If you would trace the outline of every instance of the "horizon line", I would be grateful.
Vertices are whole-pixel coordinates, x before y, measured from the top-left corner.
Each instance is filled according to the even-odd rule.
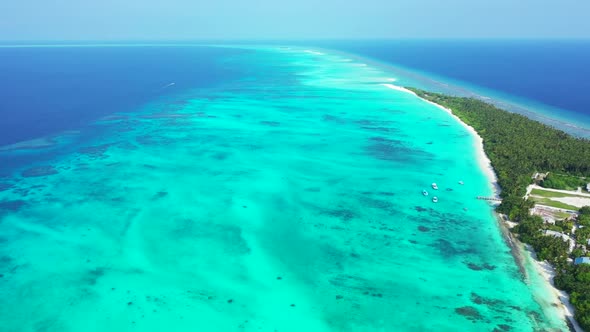
[[[32,39],[14,40],[4,40],[0,39],[0,46],[32,46],[69,45],[73,46],[78,45],[82,46],[91,44],[96,45],[136,45],[140,44],[149,45],[163,45],[180,44],[187,45],[206,42],[235,43],[241,44],[254,43],[275,43],[298,42],[345,42],[388,41],[538,41],[590,41],[590,37],[552,37],[548,38],[538,37],[394,37],[390,38],[312,38],[308,39],[300,38],[286,38],[282,39],[268,38],[223,38],[179,39],[74,39],[70,40],[66,39],[62,40],[56,39],[44,39],[36,40]]]

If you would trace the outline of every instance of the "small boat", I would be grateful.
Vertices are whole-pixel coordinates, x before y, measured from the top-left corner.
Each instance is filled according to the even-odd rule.
[[[460,186],[461,185],[464,185],[464,182],[463,181],[459,181]]]
[[[436,183],[432,183],[432,187],[434,190],[438,190],[438,187]]]
[[[438,198],[437,197],[433,197],[432,202],[437,203],[438,202]]]
[[[423,190],[422,193],[424,196],[428,196],[428,192],[425,190]]]

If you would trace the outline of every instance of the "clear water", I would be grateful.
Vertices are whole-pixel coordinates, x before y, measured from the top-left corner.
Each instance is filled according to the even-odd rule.
[[[590,94],[586,93],[589,87],[587,79],[590,74],[590,40],[390,40],[388,41],[347,41],[317,42],[319,46],[336,49],[369,57],[386,65],[392,65],[400,77],[400,83],[439,92],[456,95],[478,97],[511,111],[516,112],[558,128],[577,136],[590,138]]]
[[[240,70],[241,78],[157,99],[141,108],[103,118],[89,127],[95,134],[80,141],[78,132],[53,139],[47,148],[63,152],[17,170],[0,181],[0,315],[4,331],[426,331],[486,331],[509,328],[513,331],[566,330],[552,305],[543,301],[540,286],[524,280],[500,233],[489,205],[474,196],[491,194],[491,187],[477,164],[473,137],[446,113],[412,95],[385,88],[390,73],[338,55],[312,53],[300,48],[254,48],[249,52],[220,56],[219,66]],[[4,158],[36,152],[11,149],[0,152]],[[430,183],[438,183],[439,191],[431,190]],[[430,202],[435,194],[440,202]]]

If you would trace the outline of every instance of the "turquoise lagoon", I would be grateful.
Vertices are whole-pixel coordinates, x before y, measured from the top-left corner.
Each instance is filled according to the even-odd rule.
[[[492,194],[492,187],[477,163],[475,140],[463,126],[446,113],[410,94],[383,87],[393,76],[385,70],[341,54],[321,53],[299,48],[256,48],[220,59],[220,65],[242,70],[242,77],[209,87],[203,87],[156,100],[140,109],[105,117],[92,125],[100,134],[72,149],[72,138],[51,140],[65,153],[19,170],[0,181],[0,319],[3,331],[500,331],[567,330],[557,311],[542,293],[547,290],[534,274],[523,276],[501,234],[490,206],[474,196]],[[7,156],[37,151],[1,151]],[[430,183],[437,182],[440,190],[431,190]]]

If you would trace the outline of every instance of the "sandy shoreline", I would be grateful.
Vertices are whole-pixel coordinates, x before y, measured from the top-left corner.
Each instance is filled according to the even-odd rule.
[[[577,332],[583,332],[583,330],[574,318],[574,309],[569,300],[569,295],[564,291],[557,289],[554,285],[553,280],[555,276],[555,271],[552,265],[545,261],[540,262],[536,259],[536,255],[531,247],[527,245],[523,245],[527,254],[529,255],[539,275],[546,281],[547,291],[551,292],[552,298],[556,303],[561,303],[561,306],[558,307],[559,311],[568,322],[571,329]]]
[[[453,114],[451,110],[447,108],[435,103],[422,98],[419,98],[430,104],[442,109],[450,115],[468,131],[470,132],[475,139],[476,147],[476,156],[478,164],[488,179],[490,187],[493,191],[495,197],[499,197],[500,189],[497,183],[497,177],[489,159],[485,153],[483,147],[483,139],[478,134],[473,127],[470,126],[461,121],[457,116]],[[382,84],[387,88],[412,94],[418,97],[414,92],[399,86],[392,84]]]
[[[564,321],[576,332],[584,332],[574,318],[574,311],[573,307],[569,301],[569,296],[563,291],[559,290],[554,286],[553,279],[555,275],[555,271],[551,265],[545,261],[539,262],[531,248],[526,247],[516,239],[512,238],[509,233],[504,235],[509,245],[513,250],[515,256],[514,249],[515,249],[528,256],[527,258],[533,263],[536,271],[542,277],[546,284],[547,291],[550,293],[552,302],[558,305],[558,311]],[[433,105],[446,112],[461,124],[465,129],[471,133],[475,140],[476,150],[476,156],[478,164],[488,179],[490,187],[493,191],[494,197],[499,197],[500,189],[498,183],[496,174],[489,159],[485,153],[483,144],[483,140],[475,130],[474,128],[468,125],[455,115],[448,108],[422,98],[421,99]],[[382,84],[382,85],[391,89],[412,94],[418,97],[413,91],[407,89],[390,83]],[[522,264],[522,258],[515,257],[516,260]],[[506,226],[511,227],[514,225],[508,224],[507,222]],[[507,233],[510,230],[506,229]],[[506,221],[500,221],[501,223]]]

